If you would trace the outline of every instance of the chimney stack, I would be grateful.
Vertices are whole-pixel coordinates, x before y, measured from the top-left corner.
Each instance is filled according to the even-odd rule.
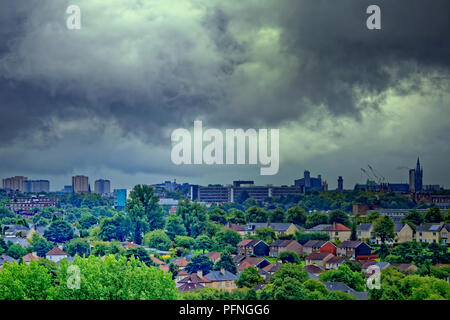
[[[201,279],[203,276],[203,274],[202,270],[198,270],[197,273],[197,274]]]
[[[223,268],[221,268],[220,271],[223,276],[225,273],[225,269]]]

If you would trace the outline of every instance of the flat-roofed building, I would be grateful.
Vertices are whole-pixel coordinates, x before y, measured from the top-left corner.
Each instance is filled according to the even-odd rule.
[[[73,176],[72,179],[72,188],[74,193],[79,193],[77,194],[85,193],[89,193],[89,186],[88,177],[79,175],[80,176]]]

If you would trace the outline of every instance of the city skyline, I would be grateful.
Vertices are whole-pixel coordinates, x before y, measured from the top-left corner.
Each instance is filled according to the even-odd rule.
[[[438,185],[443,189],[447,186],[423,179],[423,165],[420,164],[420,158],[417,158],[416,167],[410,168],[405,167],[401,169],[408,170],[409,175],[405,179],[397,181],[383,175],[378,171],[372,171],[374,169],[369,165],[367,170],[360,168],[361,172],[361,180],[353,184],[346,183],[346,179],[342,176],[338,176],[334,182],[321,174],[317,173],[318,178],[311,176],[311,180],[315,188],[322,187],[322,183],[326,183],[329,191],[339,190],[340,179],[341,181],[343,190],[353,190],[358,185],[364,184],[368,181],[380,182],[382,177],[384,183],[397,184],[403,184],[414,185],[414,191],[418,183],[413,177],[413,182],[411,182],[411,171],[415,172],[420,171],[420,188],[427,186],[434,186]],[[73,179],[77,177],[87,177],[85,189],[95,193],[97,183],[107,183],[107,187],[111,192],[115,189],[131,189],[138,184],[155,185],[167,181],[177,181],[182,184],[187,183],[191,185],[201,185],[206,186],[210,184],[220,184],[224,186],[232,185],[232,181],[244,180],[254,181],[256,185],[278,185],[274,183],[258,183],[258,179],[239,177],[224,182],[212,181],[210,180],[205,183],[197,183],[187,180],[180,181],[176,178],[166,178],[158,181],[146,182],[140,182],[133,185],[121,185],[117,183],[111,183],[111,179],[107,177],[100,177],[95,179],[91,178],[87,175],[77,175],[70,177]],[[299,175],[291,181],[278,184],[291,186],[298,185],[305,185],[304,179],[311,174],[310,170],[305,169],[303,175]],[[64,184],[60,187],[54,187],[50,188],[50,192],[57,192],[62,191],[64,187],[73,185],[73,180],[71,184]],[[31,182],[48,181],[52,180],[38,180],[30,179],[25,176],[15,176],[18,178],[25,178],[25,181]],[[11,179],[6,177],[3,180]],[[371,174],[366,173],[371,171]]]

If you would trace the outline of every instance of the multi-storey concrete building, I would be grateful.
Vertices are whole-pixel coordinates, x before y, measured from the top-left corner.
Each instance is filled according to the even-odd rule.
[[[89,186],[88,177],[79,175],[80,176],[73,176],[72,179],[72,184],[73,192],[76,193],[80,194],[81,193],[89,193]]]

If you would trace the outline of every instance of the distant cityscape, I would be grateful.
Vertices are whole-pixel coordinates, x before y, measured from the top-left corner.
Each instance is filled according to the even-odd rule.
[[[207,204],[233,203],[239,201],[243,198],[251,198],[257,201],[264,201],[268,198],[287,196],[295,196],[311,192],[330,192],[327,181],[322,179],[320,174],[315,177],[311,176],[311,172],[305,169],[303,178],[295,179],[292,185],[273,186],[273,185],[258,186],[251,180],[238,180],[229,185],[211,184],[207,186],[185,183],[180,184],[175,180],[151,185],[155,193],[160,199],[160,204],[176,205],[177,199],[185,198]],[[368,170],[361,168],[362,172],[367,175],[367,182],[363,184],[356,184],[352,190],[370,191],[376,193],[391,193],[407,195],[412,201],[417,202],[423,201],[444,208],[448,208],[450,204],[450,195],[437,192],[444,189],[439,185],[423,185],[423,169],[418,158],[415,168],[409,170],[409,183],[393,183],[387,182],[385,177],[378,173],[369,165]],[[111,190],[111,181],[107,179],[99,179],[94,181],[94,187],[92,191],[88,176],[78,175],[72,177],[72,183],[63,187],[60,191],[50,192],[50,180],[29,180],[24,176],[18,176],[2,179],[2,186],[4,191],[8,192],[26,194],[87,194],[94,193],[106,197],[114,198],[114,208],[124,208],[128,194],[127,189],[121,188]],[[40,197],[23,198],[17,199],[8,205],[12,211],[25,213],[34,208],[43,208],[55,205],[56,198]],[[340,175],[337,179],[337,192],[344,192],[344,178]],[[354,208],[354,212],[360,210],[364,213],[371,209],[367,207]],[[172,199],[174,195],[176,199]]]

